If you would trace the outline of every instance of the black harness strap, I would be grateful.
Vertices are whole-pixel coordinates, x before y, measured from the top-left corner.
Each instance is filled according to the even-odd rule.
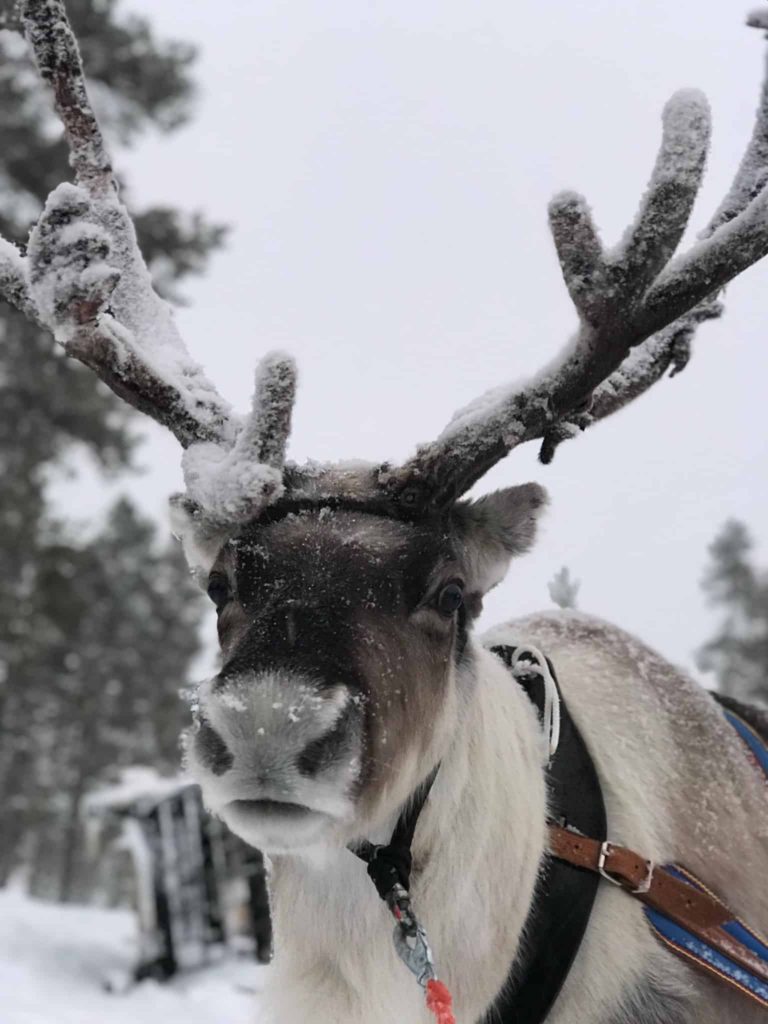
[[[368,872],[381,898],[386,901],[398,883],[404,890],[409,891],[412,865],[412,856],[411,849],[417,823],[430,792],[438,771],[438,765],[417,790],[398,820],[389,843],[385,845],[377,845],[365,841],[350,849],[353,853],[366,863]]]
[[[487,1016],[488,1024],[540,1024],[546,1019],[564,983],[586,931],[600,879],[598,875],[550,857],[545,857],[539,885],[525,924],[522,958],[515,961],[505,984]],[[605,807],[594,764],[562,697],[551,661],[546,660],[560,698],[560,734],[558,746],[546,769],[551,821],[604,842],[607,836]],[[382,900],[410,915],[409,885],[412,866],[411,848],[417,823],[439,769],[439,764],[416,792],[398,820],[389,843],[379,846],[366,841],[350,849],[364,862]],[[545,699],[543,679],[535,672],[520,675],[519,662],[515,681],[521,685],[543,718]],[[490,648],[511,670],[516,648],[505,645]]]
[[[597,875],[552,858],[546,858],[541,879],[525,925],[522,961],[515,964],[505,985],[488,1016],[489,1024],[538,1024],[545,1020],[560,991],[578,951],[587,927],[600,879]],[[551,820],[603,841],[607,836],[606,813],[597,773],[584,741],[567,708],[558,685],[560,697],[560,741],[547,769]],[[540,676],[532,673],[517,679],[542,716],[544,705],[544,688]],[[515,647],[499,646],[490,649],[511,669]],[[557,682],[553,664],[547,659],[552,677]]]

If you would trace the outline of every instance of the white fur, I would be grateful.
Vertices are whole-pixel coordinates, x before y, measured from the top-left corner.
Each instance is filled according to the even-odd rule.
[[[439,971],[452,988],[460,1021],[473,1021],[481,1015],[491,994],[503,985],[531,899],[544,846],[545,792],[540,766],[542,742],[532,707],[519,689],[511,687],[508,672],[494,656],[480,650],[477,661],[482,679],[469,681],[460,699],[453,738],[444,751],[440,771],[419,824],[414,850],[416,866],[412,894],[436,951]],[[430,1021],[418,984],[393,954],[392,919],[375,892],[362,863],[342,849],[322,867],[296,858],[275,858],[273,900],[277,956],[267,995],[275,1023],[290,1024],[312,1020],[314,1024],[413,1024]]]
[[[309,779],[297,769],[297,758],[308,744],[331,729],[351,698],[344,686],[320,694],[313,680],[282,671],[259,673],[248,672],[217,685],[210,680],[200,685],[197,702],[206,720],[225,741],[234,758],[234,767],[223,776],[212,775],[201,763],[192,736],[187,743],[187,766],[200,782],[205,805],[223,818],[236,832],[253,845],[271,852],[331,841],[352,818],[353,804],[350,793],[359,773],[359,736],[349,735],[346,756],[330,770]],[[256,799],[290,800],[315,812],[308,821],[278,822],[262,820],[230,805],[232,801]]]
[[[680,860],[722,893],[757,929],[768,930],[768,807],[765,786],[712,700],[679,672],[622,632],[585,616],[569,613],[536,617],[499,628],[483,642],[535,643],[553,660],[568,705],[593,754],[604,791],[611,837],[659,861]],[[443,723],[440,773],[419,823],[415,844],[414,901],[433,942],[438,970],[453,991],[458,1024],[480,1021],[515,960],[544,850],[546,814],[541,731],[530,703],[495,656],[475,643],[472,678],[466,669],[456,682],[455,705]],[[274,1024],[424,1024],[431,1020],[417,984],[393,954],[392,921],[356,857],[339,848],[320,861],[298,856],[275,858],[273,885],[276,955],[266,996]],[[655,942],[637,902],[606,883],[601,887],[587,937],[547,1024],[642,1024],[621,1014],[637,989],[650,983],[678,1009],[667,1024],[748,1024],[765,1016],[745,998],[695,973]],[[666,1022],[663,1001],[642,1020]]]
[[[205,516],[200,508],[192,502],[183,494],[175,494],[169,501],[169,514],[171,529],[175,537],[181,542],[186,560],[195,580],[201,588],[205,589],[209,572],[223,545],[232,531],[231,527],[215,523]]]

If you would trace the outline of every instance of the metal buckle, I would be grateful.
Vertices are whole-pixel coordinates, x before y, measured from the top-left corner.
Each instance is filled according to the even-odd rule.
[[[632,890],[633,894],[641,895],[649,892],[652,882],[655,869],[655,862],[652,860],[647,860],[646,863],[647,871],[645,879],[640,884],[638,887]]]
[[[393,934],[394,945],[398,956],[415,977],[421,987],[426,990],[429,981],[436,979],[432,952],[425,930],[414,914],[409,892],[397,882],[387,896],[386,902],[397,922]]]
[[[605,867],[606,860],[610,853],[613,845],[607,840],[602,843],[599,855],[597,868],[600,875],[609,882],[617,886],[622,887],[621,882],[616,879],[606,872]]]
[[[393,938],[396,951],[401,960],[414,976],[421,987],[426,990],[429,981],[436,979],[432,951],[424,928],[418,923],[414,935],[409,935],[400,923],[394,929]]]
[[[609,874],[605,869],[606,858],[610,855],[613,845],[609,840],[602,843],[598,859],[597,869],[600,875],[612,884],[623,888],[627,888],[622,882]],[[655,869],[655,864],[653,860],[647,860],[646,863],[647,870],[645,878],[636,888],[628,890],[633,894],[638,895],[646,894],[650,889]]]

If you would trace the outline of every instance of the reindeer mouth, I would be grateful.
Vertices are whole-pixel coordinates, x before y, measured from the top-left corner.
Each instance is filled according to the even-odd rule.
[[[271,799],[237,799],[228,803],[225,808],[243,815],[256,817],[269,820],[279,818],[296,820],[320,814],[313,810],[305,805],[288,801],[283,801]]]
[[[248,843],[270,853],[289,853],[314,844],[325,834],[333,819],[330,815],[300,803],[272,798],[238,799],[227,802],[219,812],[229,827]]]

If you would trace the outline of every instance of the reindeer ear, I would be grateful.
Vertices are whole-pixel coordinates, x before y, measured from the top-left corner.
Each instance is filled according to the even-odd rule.
[[[207,588],[208,574],[222,547],[229,537],[229,533],[222,524],[214,522],[205,516],[200,506],[184,494],[174,494],[170,499],[170,516],[172,533],[181,541],[186,559],[194,579],[203,590]]]
[[[501,581],[507,572],[512,557],[528,552],[534,541],[539,516],[548,503],[547,492],[539,484],[527,483],[522,485],[500,490],[474,501],[462,502],[455,506],[453,511],[463,549],[463,557],[469,590],[484,594]]]

